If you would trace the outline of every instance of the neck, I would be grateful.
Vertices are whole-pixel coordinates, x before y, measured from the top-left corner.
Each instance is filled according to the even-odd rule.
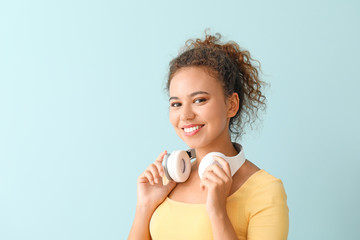
[[[196,148],[196,159],[197,165],[200,164],[201,161],[205,155],[211,152],[220,152],[227,156],[236,156],[238,153],[234,146],[233,145],[230,138],[229,138],[225,141],[221,141],[220,143],[216,143],[210,144],[206,146],[200,148]]]

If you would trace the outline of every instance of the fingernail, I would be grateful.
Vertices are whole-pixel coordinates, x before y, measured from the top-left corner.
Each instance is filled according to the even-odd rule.
[[[158,178],[155,178],[155,183],[158,183]]]

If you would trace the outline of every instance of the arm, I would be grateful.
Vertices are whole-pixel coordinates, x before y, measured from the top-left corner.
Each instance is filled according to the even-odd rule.
[[[212,228],[214,240],[233,240],[238,239],[234,229],[227,214],[226,207],[226,200],[230,192],[232,181],[231,173],[229,164],[223,159],[214,155],[214,159],[221,164],[222,168],[219,165],[215,164],[207,168],[201,180],[200,188],[203,190],[207,189],[208,191],[206,204],[206,208],[209,216]]]
[[[152,208],[149,208],[145,206],[140,206],[136,205],[136,211],[134,221],[129,234],[128,240],[133,239],[139,239],[150,240],[151,238],[149,229],[149,225],[151,217],[154,211]]]
[[[238,239],[236,235],[235,231],[229,219],[226,211],[218,214],[209,214],[210,219],[212,227],[214,240],[221,240],[219,239],[228,240],[233,240]]]
[[[163,185],[161,178],[164,174],[162,164],[162,160],[167,151],[164,151],[153,164],[152,164],[139,176],[137,184],[137,201],[135,217],[127,240],[147,240],[151,239],[149,228],[149,224],[153,213],[158,206],[162,203],[171,190],[175,187],[176,183],[170,180],[167,185]]]

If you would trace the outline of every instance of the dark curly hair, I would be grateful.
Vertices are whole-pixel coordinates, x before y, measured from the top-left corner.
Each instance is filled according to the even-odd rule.
[[[172,78],[180,68],[196,66],[205,68],[209,74],[213,76],[222,83],[225,97],[229,97],[236,92],[239,97],[239,109],[235,116],[230,119],[229,128],[231,135],[237,139],[243,135],[246,123],[254,123],[257,118],[259,109],[265,110],[266,106],[266,97],[262,94],[261,89],[265,83],[259,79],[260,63],[252,58],[247,50],[241,49],[238,44],[232,41],[225,43],[220,43],[221,35],[218,33],[211,35],[205,34],[205,39],[191,39],[187,41],[184,48],[180,54],[170,62],[170,66],[166,89],[168,92]]]

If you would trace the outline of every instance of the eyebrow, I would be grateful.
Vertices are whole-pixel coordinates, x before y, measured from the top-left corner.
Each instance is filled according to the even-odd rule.
[[[197,91],[195,92],[194,92],[188,95],[189,97],[193,97],[200,94],[211,95],[207,92],[203,91]],[[169,101],[173,100],[177,100],[180,98],[178,97],[172,96],[174,97],[170,97],[169,100]]]

